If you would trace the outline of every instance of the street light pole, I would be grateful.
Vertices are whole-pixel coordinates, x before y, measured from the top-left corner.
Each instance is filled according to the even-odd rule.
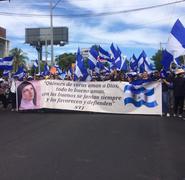
[[[58,0],[53,6],[52,0],[50,0],[50,29],[51,43],[51,64],[54,65],[55,64],[54,55],[54,48],[53,45],[54,47],[53,42],[54,44],[53,40],[54,42],[53,37],[53,10],[58,4],[61,0]]]
[[[50,34],[51,38],[50,36],[51,40],[51,64],[54,65],[54,56],[53,41],[53,9],[52,0],[50,0]]]

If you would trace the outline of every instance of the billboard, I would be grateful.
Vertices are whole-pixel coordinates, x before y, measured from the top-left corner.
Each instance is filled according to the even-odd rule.
[[[1,27],[0,28],[0,38],[6,39],[6,29],[5,29]]]
[[[40,45],[45,45],[46,40],[47,42],[47,44],[50,45],[51,35],[51,29],[49,28],[26,28],[25,31],[25,43],[27,43],[33,46],[39,45],[38,44],[39,41]],[[53,44],[56,45],[63,45],[68,43],[68,27],[54,27],[53,30]]]

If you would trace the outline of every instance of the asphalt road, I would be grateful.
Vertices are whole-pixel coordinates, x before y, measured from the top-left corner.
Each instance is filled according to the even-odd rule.
[[[185,121],[175,118],[168,118],[156,116],[119,115],[107,114],[81,113],[66,112],[54,113],[35,113],[31,112],[25,113],[21,113],[5,111],[0,111],[0,180],[185,180]]]

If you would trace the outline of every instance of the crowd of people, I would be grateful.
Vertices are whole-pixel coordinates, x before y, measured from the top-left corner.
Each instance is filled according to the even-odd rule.
[[[140,85],[144,83],[148,83],[154,81],[160,81],[162,84],[162,109],[163,115],[168,117],[173,116],[177,116],[181,118],[183,115],[184,102],[185,94],[185,71],[182,69],[177,69],[174,72],[170,71],[166,72],[162,71],[161,72],[157,71],[150,73],[145,72],[141,73],[132,72],[126,73],[120,71],[114,70],[110,73],[100,72],[99,74],[93,73],[89,81],[123,81],[128,82],[134,85]],[[0,104],[2,101],[2,110],[10,109],[15,112],[17,103],[16,98],[16,81],[23,81],[27,82],[35,80],[60,79],[62,77],[58,74],[51,74],[44,76],[40,74],[35,74],[37,75],[31,76],[26,75],[21,79],[16,76],[12,76],[12,78],[4,77],[0,77]],[[61,79],[65,80],[69,80],[74,81],[74,74],[67,74]],[[20,96],[24,96],[22,93]],[[80,78],[77,80],[80,81]]]

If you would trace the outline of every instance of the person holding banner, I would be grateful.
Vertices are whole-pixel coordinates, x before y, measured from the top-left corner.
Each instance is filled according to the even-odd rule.
[[[169,79],[170,78],[165,77],[161,77],[162,87],[162,111],[164,116],[170,117],[170,111],[169,100],[170,102],[169,97],[170,99],[169,90],[171,86],[172,88],[172,84]]]
[[[18,108],[19,110],[36,109],[37,107],[36,97],[36,92],[35,88],[32,83],[28,82],[29,81],[25,81],[23,82],[19,85],[17,89],[18,99]]]

